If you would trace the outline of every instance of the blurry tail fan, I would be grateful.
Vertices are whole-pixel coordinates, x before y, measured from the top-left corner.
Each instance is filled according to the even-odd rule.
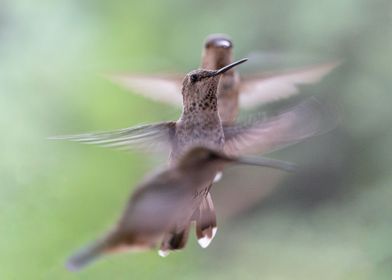
[[[188,224],[184,229],[166,233],[163,238],[163,240],[160,249],[158,253],[160,256],[165,257],[169,254],[170,251],[183,249],[185,246],[188,240],[190,224]]]
[[[203,248],[207,248],[215,235],[217,230],[217,224],[216,215],[212,200],[210,192],[203,200],[198,210],[198,213],[195,218],[196,224],[196,233],[198,240],[199,245]]]

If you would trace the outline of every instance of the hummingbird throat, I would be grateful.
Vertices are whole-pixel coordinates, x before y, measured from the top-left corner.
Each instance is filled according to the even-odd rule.
[[[187,115],[189,114],[193,115],[202,114],[206,115],[207,114],[217,114],[217,103],[216,88],[210,88],[205,92],[201,91],[200,93],[196,91],[196,94],[192,96],[184,96],[184,102],[183,115]]]

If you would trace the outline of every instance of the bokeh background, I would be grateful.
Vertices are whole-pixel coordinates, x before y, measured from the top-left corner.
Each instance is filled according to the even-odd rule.
[[[392,4],[390,0],[268,1],[149,1],[1,0],[0,5],[0,123],[1,127],[0,186],[0,279],[202,279],[388,279],[392,278],[392,129],[392,78]],[[73,251],[96,237],[116,219],[134,185],[158,163],[139,152],[127,153],[72,143],[47,141],[46,137],[53,135],[112,129],[178,117],[178,110],[132,94],[106,80],[104,74],[118,72],[154,73],[168,71],[186,72],[198,67],[202,43],[206,35],[217,32],[229,33],[234,41],[236,58],[249,56],[254,59],[240,69],[245,72],[273,68],[281,68],[337,58],[343,59],[345,63],[319,84],[302,88],[305,94],[314,94],[333,102],[341,112],[341,125],[332,133],[312,139],[271,155],[295,161],[306,167],[302,172],[279,179],[269,177],[272,171],[263,171],[264,177],[241,176],[245,179],[237,183],[245,195],[256,188],[268,190],[268,195],[248,209],[221,223],[216,239],[207,250],[202,250],[192,235],[187,249],[162,260],[155,252],[119,255],[104,259],[76,274],[65,270],[64,261]],[[224,205],[218,209],[218,217],[225,212]],[[236,204],[235,200],[227,203],[227,209]],[[241,170],[233,168],[229,172],[240,174]]]

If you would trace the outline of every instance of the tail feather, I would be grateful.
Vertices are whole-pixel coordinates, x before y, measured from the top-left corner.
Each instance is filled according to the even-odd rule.
[[[208,247],[215,235],[217,231],[217,222],[216,215],[212,200],[210,192],[203,200],[198,210],[198,215],[195,216],[196,226],[196,233],[198,240],[199,245],[203,248]]]
[[[180,250],[184,248],[188,240],[190,226],[190,222],[186,227],[180,230],[176,230],[171,232],[166,233],[163,238],[159,252],[160,256],[164,257],[168,255],[170,251],[176,250]]]

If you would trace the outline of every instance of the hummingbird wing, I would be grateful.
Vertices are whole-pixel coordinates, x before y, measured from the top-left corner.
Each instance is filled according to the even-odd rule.
[[[182,84],[183,76],[177,75],[148,76],[127,74],[121,74],[117,75],[109,76],[109,79],[115,83],[120,85],[126,89],[130,90],[133,92],[156,101],[165,103],[176,106],[181,108],[183,103],[181,91],[182,89]]]
[[[192,188],[187,185],[186,181],[182,179],[169,169],[156,175],[151,177],[140,186],[131,197],[117,225],[103,237],[70,257],[67,263],[67,267],[71,270],[79,270],[103,254],[108,253],[113,253],[125,249],[129,250],[142,248],[147,249],[153,247],[167,231],[171,229],[182,213],[187,206],[187,202],[192,199]]]
[[[247,122],[230,125],[224,125],[225,141],[224,151],[228,154],[233,155],[237,155],[245,153],[267,153],[299,142],[310,137],[324,133],[336,127],[338,121],[337,114],[329,107],[320,103],[319,101],[312,97],[296,105],[289,110],[268,118],[255,119],[251,119]]]
[[[144,125],[111,131],[103,132],[78,134],[76,135],[70,135],[50,137],[51,140],[65,140],[84,143],[85,144],[92,144],[106,147],[124,149],[128,149],[132,148],[137,149],[143,149],[148,151],[155,150],[159,151],[166,150],[161,146],[167,147],[171,147],[171,141],[175,131],[175,122],[163,122],[154,124]]]
[[[170,170],[152,177],[138,189],[133,194],[124,212],[119,224],[119,228],[133,228],[133,231],[142,234],[149,232],[157,232],[162,233],[170,228],[181,214],[188,201],[192,200],[192,187],[179,175]]]
[[[255,107],[290,97],[294,95],[298,94],[298,86],[301,85],[311,84],[319,82],[322,78],[340,64],[339,62],[332,62],[300,69],[277,73],[267,74],[263,74],[252,76],[244,77],[241,82],[239,100],[241,108],[250,109],[255,108]]]

